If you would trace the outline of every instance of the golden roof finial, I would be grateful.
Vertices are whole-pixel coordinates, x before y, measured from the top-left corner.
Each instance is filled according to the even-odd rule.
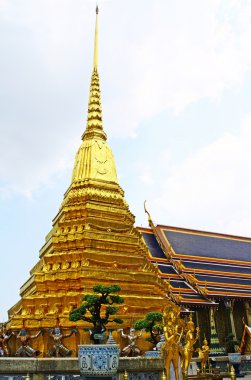
[[[94,50],[94,54],[93,71],[92,73],[89,100],[88,109],[87,123],[87,127],[81,139],[89,139],[98,138],[104,140],[107,138],[105,132],[103,131],[102,120],[102,112],[101,101],[99,80],[98,67],[98,15],[99,9],[96,5],[96,20],[95,29]]]
[[[97,67],[98,63],[98,8],[96,8],[96,21],[94,45],[94,63],[92,72],[89,97],[87,119],[87,125],[82,137],[83,142],[77,152],[75,159],[74,167],[72,175],[72,183],[92,179],[96,181],[99,180],[111,182],[118,184],[115,161],[110,147],[106,144],[107,136],[103,129],[102,117],[101,96],[100,91],[99,76]],[[87,228],[89,224],[86,223]]]
[[[95,32],[94,49],[94,67],[93,65],[94,70],[97,70],[98,62],[98,17],[99,9],[97,4],[96,6],[96,17]]]
[[[151,218],[150,214],[146,208],[146,199],[144,202],[144,210],[147,215],[148,215],[148,219],[149,227],[151,227],[153,223]]]

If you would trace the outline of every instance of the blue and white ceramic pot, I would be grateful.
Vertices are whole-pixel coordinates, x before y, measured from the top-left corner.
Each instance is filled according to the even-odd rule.
[[[115,375],[117,373],[119,361],[119,346],[114,344],[102,344],[98,345],[79,345],[78,347],[79,349],[78,356],[80,371],[85,377],[92,377],[96,376],[101,377],[107,377]]]

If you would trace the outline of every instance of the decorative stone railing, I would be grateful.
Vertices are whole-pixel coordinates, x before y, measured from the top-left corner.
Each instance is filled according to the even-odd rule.
[[[28,376],[31,380],[49,380],[49,376],[51,380],[74,380],[78,380],[78,376],[80,376],[80,370],[77,358],[0,358],[0,379],[4,377],[4,380],[15,377],[21,380],[21,376],[24,378]],[[152,379],[156,380],[160,379],[163,368],[163,361],[159,358],[154,358],[137,357],[133,358],[120,358],[117,379],[119,380],[123,380],[125,371],[126,371],[130,374],[137,373],[137,378],[144,380]]]
[[[77,380],[80,375],[80,370],[77,358],[10,358],[4,358],[0,358],[0,380],[20,380],[24,379],[29,375],[30,380],[48,380],[49,378],[52,380]],[[164,368],[162,359],[154,357],[150,358],[142,357],[128,358],[124,357],[119,359],[119,364],[117,380],[123,380],[125,371],[130,375],[129,379],[135,379],[146,380],[150,379],[158,380],[160,379]],[[217,367],[220,367],[221,371],[225,372],[228,362],[228,356],[214,358]],[[242,355],[242,366],[241,370],[247,372],[251,372],[251,357],[246,355]],[[193,361],[199,361],[199,359],[193,359]]]

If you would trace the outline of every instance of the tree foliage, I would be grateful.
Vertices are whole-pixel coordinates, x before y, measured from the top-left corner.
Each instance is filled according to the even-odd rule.
[[[162,313],[158,312],[150,312],[145,315],[144,319],[138,320],[136,321],[134,326],[135,330],[138,330],[145,329],[145,331],[150,333],[150,337],[145,339],[147,340],[155,344],[155,345],[158,343],[160,336],[163,332],[162,317],[163,317]]]
[[[123,323],[123,320],[119,318],[110,318],[117,313],[118,309],[114,304],[124,304],[124,299],[120,296],[113,293],[118,293],[121,289],[119,285],[104,286],[104,285],[94,285],[93,290],[94,294],[88,294],[84,296],[82,300],[83,302],[81,306],[75,309],[70,312],[69,317],[70,321],[77,321],[82,320],[87,322],[93,325],[91,338],[95,341],[94,335],[103,333],[106,329],[106,325],[111,322],[119,324]]]

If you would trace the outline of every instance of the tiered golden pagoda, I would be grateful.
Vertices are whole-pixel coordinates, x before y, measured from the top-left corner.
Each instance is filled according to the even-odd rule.
[[[142,317],[147,312],[161,309],[165,301],[168,286],[158,275],[156,267],[147,260],[148,250],[140,234],[134,227],[134,217],[130,211],[124,197],[124,193],[118,183],[114,158],[111,150],[106,141],[107,137],[103,129],[98,68],[98,8],[96,14],[95,44],[94,53],[94,65],[91,81],[88,111],[87,126],[82,138],[82,143],[76,155],[70,187],[66,192],[60,209],[53,221],[53,228],[47,236],[46,241],[40,252],[39,260],[30,273],[30,277],[20,290],[21,300],[9,310],[9,327],[14,330],[18,330],[24,325],[26,329],[35,332],[42,328],[53,328],[59,319],[61,328],[70,330],[73,325],[69,320],[69,312],[75,307],[80,305],[83,294],[90,293],[94,284],[118,284],[122,287],[121,295],[125,300],[125,304],[121,306],[118,316],[124,320],[122,327],[131,326],[134,320]],[[39,350],[45,352],[47,342],[40,336],[37,345]],[[73,346],[88,338],[80,328],[82,336],[78,337]],[[79,326],[89,326],[80,321]]]

